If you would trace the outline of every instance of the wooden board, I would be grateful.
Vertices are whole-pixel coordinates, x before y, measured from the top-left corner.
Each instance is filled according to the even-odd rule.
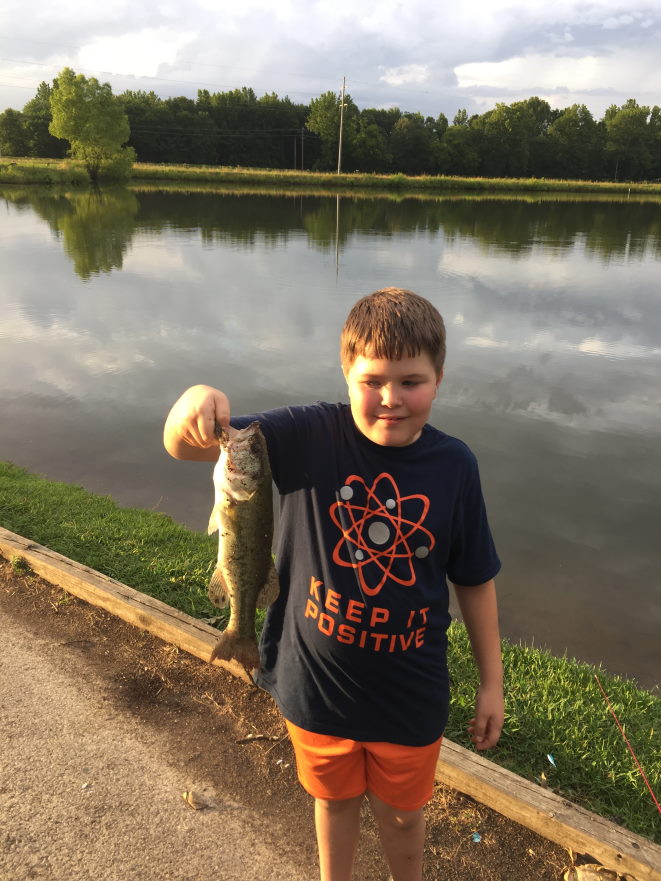
[[[661,881],[661,848],[646,838],[634,834],[610,821],[580,807],[556,794],[509,771],[477,754],[450,741],[444,740],[436,771],[436,779],[462,792],[544,837],[578,853],[587,853],[609,868],[622,873],[630,873],[639,881]]]
[[[0,552],[8,559],[17,556],[24,558],[35,573],[72,594],[94,605],[102,608],[122,619],[149,632],[203,660],[209,662],[212,651],[218,640],[218,630],[167,605],[94,570],[0,527]],[[235,661],[215,660],[214,665],[220,666],[248,682],[253,682],[243,667]]]
[[[443,745],[436,771],[437,780],[459,790],[507,817],[568,849],[589,854],[609,868],[633,875],[639,881],[661,881],[661,847],[571,803],[559,796],[446,739]],[[38,575],[76,596],[104,609],[207,662],[219,633],[209,626],[115,580],[0,527],[0,552],[9,559],[16,556],[24,558]],[[243,667],[235,662],[216,661],[215,663],[247,681],[251,681]]]

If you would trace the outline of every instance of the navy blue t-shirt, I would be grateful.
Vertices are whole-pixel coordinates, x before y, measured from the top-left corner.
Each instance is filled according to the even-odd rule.
[[[286,719],[307,730],[362,741],[383,741],[419,747],[433,742],[443,733],[449,710],[446,631],[449,624],[447,579],[462,586],[480,585],[495,576],[500,567],[486,517],[476,459],[464,443],[426,424],[418,440],[405,447],[378,446],[357,430],[348,405],[319,403],[311,406],[288,407],[231,420],[238,429],[258,418],[267,443],[274,480],[280,494],[280,524],[276,560],[281,586],[280,597],[268,610],[260,648],[262,664],[257,684],[270,692]]]

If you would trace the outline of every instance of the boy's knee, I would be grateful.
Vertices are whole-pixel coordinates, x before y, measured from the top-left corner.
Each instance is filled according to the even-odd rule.
[[[369,798],[372,810],[378,822],[382,829],[388,829],[394,832],[407,832],[417,828],[424,822],[424,812],[422,808],[411,811],[400,810],[385,803],[370,793]]]
[[[365,796],[361,795],[354,798],[344,799],[334,799],[314,798],[317,808],[329,814],[339,814],[359,808]]]

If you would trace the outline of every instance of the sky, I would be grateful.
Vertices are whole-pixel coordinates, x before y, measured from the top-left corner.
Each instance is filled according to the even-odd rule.
[[[50,83],[64,66],[111,84],[115,95],[127,89],[154,91],[162,98],[184,95],[195,99],[199,88],[222,92],[247,85],[259,95],[273,92],[304,104],[326,91],[339,92],[346,77],[346,89],[358,107],[393,107],[435,117],[442,112],[451,120],[459,108],[480,114],[496,105],[538,96],[557,109],[584,103],[598,119],[608,106],[634,98],[645,105],[661,104],[661,0],[451,0],[240,0],[107,0],[99,5],[88,0],[0,0],[0,112],[9,106],[21,110],[43,80]]]

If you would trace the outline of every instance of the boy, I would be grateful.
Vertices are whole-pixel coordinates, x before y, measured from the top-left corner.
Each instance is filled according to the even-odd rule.
[[[258,418],[267,442],[274,480],[282,498],[277,561],[282,593],[268,611],[262,639],[259,684],[271,693],[285,718],[294,747],[300,782],[314,798],[321,881],[350,881],[358,839],[361,804],[367,794],[394,881],[421,881],[424,829],[423,808],[433,793],[434,773],[449,705],[445,634],[449,623],[447,578],[453,581],[480,675],[475,714],[468,728],[478,750],[495,745],[503,724],[502,672],[494,578],[500,567],[487,522],[475,458],[465,445],[426,424],[443,372],[446,329],[433,304],[411,292],[390,287],[363,298],[352,307],[341,335],[341,361],[351,404],[290,407],[231,420],[233,431]],[[219,454],[213,424],[230,425],[230,403],[222,391],[199,385],[185,392],[169,413],[163,441],[174,457],[213,461]]]

